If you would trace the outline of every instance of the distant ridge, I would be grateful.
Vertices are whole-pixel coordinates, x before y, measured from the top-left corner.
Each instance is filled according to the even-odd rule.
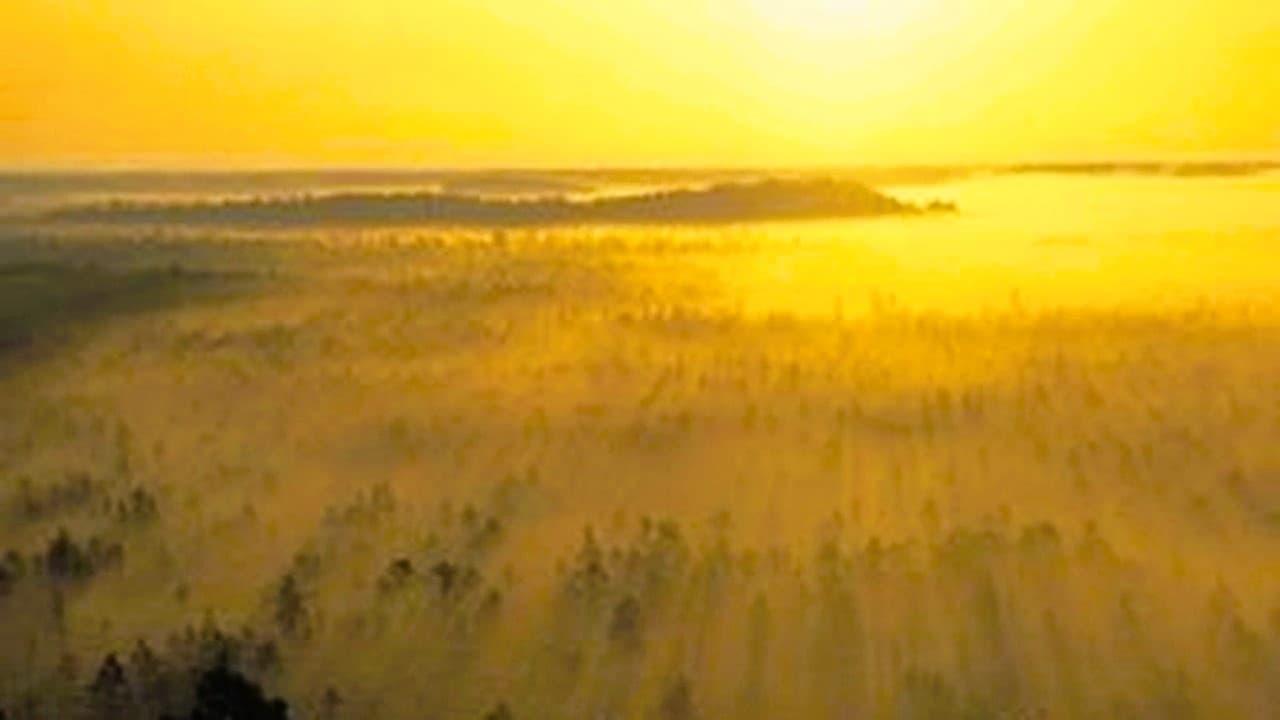
[[[1280,169],[1280,162],[1198,162],[1176,163],[1133,162],[1129,163],[1102,162],[1098,163],[1038,163],[1009,166],[1003,171],[1015,174],[1118,175],[1125,174],[1196,178],[1201,177],[1231,177],[1248,176]]]
[[[59,209],[44,215],[48,219],[81,223],[285,227],[337,224],[370,225],[440,224],[445,225],[532,225],[661,223],[666,224],[725,223],[766,220],[844,218],[950,211],[955,208],[942,202],[923,207],[905,203],[852,180],[820,179],[769,179],[757,181],[723,183],[699,189],[677,189],[629,196],[576,200],[560,197],[506,199],[448,192],[358,193],[228,200],[217,202],[110,202]]]

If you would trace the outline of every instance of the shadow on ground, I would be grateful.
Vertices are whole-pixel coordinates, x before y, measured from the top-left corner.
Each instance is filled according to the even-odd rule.
[[[0,264],[0,365],[36,355],[53,347],[71,332],[123,315],[152,312],[194,302],[207,302],[227,298],[247,284],[247,275],[190,271],[177,265],[165,268],[109,269],[100,266],[51,263]]]

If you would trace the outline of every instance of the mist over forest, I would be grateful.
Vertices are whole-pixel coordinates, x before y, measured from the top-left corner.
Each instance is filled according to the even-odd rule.
[[[324,174],[6,176],[0,248],[0,718],[318,718],[522,720],[526,718],[1272,718],[1280,714],[1280,260],[1280,178],[1268,167],[1112,165],[836,174],[646,171],[328,176]],[[450,206],[439,218],[421,213],[434,200]]]

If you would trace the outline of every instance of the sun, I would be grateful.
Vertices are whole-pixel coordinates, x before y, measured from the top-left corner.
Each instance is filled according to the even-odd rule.
[[[897,32],[906,29],[915,23],[928,21],[931,8],[937,0],[750,0],[759,19],[777,30],[795,31],[818,36],[855,36]]]

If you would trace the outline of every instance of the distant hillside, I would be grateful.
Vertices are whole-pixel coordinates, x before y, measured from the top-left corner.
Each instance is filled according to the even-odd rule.
[[[505,199],[457,193],[359,193],[186,203],[149,203],[109,202],[62,209],[47,214],[50,219],[76,222],[172,225],[301,226],[333,224],[379,225],[414,224],[483,225],[530,225],[635,223],[718,223],[780,219],[845,218],[953,210],[950,205],[938,204],[923,208],[905,203],[852,181],[827,179],[774,179],[759,181],[725,183],[701,189],[683,189],[580,201],[555,196],[529,199]]]
[[[1174,163],[1133,162],[1129,163],[1049,163],[1014,165],[997,170],[1015,174],[1113,175],[1123,174],[1196,178],[1201,177],[1239,177],[1280,170],[1280,163],[1270,162],[1196,162]]]

